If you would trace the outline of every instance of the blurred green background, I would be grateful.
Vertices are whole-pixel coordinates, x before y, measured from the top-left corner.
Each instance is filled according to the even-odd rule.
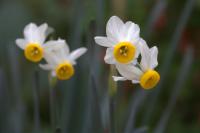
[[[52,132],[63,133],[168,133],[200,133],[200,42],[200,0],[1,0],[0,3],[0,109],[0,133],[48,133]],[[159,52],[158,60],[159,62],[158,70],[161,74],[161,81],[157,88],[149,91],[142,90],[138,85],[134,85],[129,82],[121,82],[117,83],[117,92],[115,89],[116,84],[111,80],[112,68],[104,62],[105,49],[95,44],[93,37],[98,35],[104,37],[106,24],[109,18],[114,15],[117,15],[125,21],[129,20],[139,24],[141,31],[141,35],[147,42],[149,46],[158,46]],[[51,85],[48,80],[49,79],[48,72],[41,70],[37,65],[26,60],[23,55],[23,51],[15,45],[15,39],[23,37],[23,27],[32,21],[39,25],[45,22],[49,24],[55,31],[48,39],[56,39],[59,37],[66,39],[72,50],[84,46],[89,49],[87,53],[78,60],[74,77],[67,81],[58,81],[55,85]]]

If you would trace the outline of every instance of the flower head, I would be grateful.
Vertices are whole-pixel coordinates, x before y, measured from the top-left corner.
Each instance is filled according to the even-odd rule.
[[[137,65],[139,66],[132,64],[124,65],[120,65],[116,64],[116,66],[119,72],[123,77],[119,77],[113,76],[113,77],[115,81],[124,80],[132,80],[132,83],[140,83],[141,86],[145,89],[150,89],[156,86],[160,79],[160,77],[159,73],[154,70],[155,68],[158,64],[157,60],[158,50],[155,46],[151,48],[148,47],[145,41],[141,39],[140,41],[141,45],[141,60],[140,64]]]
[[[44,60],[45,59],[47,63],[48,64],[42,64],[38,65],[43,69],[46,70],[50,70],[52,74],[52,76],[56,76],[58,79],[62,80],[66,80],[73,76],[74,72],[74,67],[72,66],[76,64],[76,59],[80,57],[82,55],[87,51],[87,49],[83,47],[75,50],[70,53],[69,47],[68,46],[65,40],[58,39],[57,41],[50,41],[45,44]]]
[[[140,36],[139,38],[140,29],[138,25],[130,21],[129,21],[125,23],[119,18],[116,16],[112,16],[109,20],[107,24],[106,31],[107,37],[101,37],[99,36],[95,37],[95,42],[98,44],[102,46],[107,47],[106,55],[104,59],[106,63],[111,64],[117,64],[115,63],[126,64],[131,63],[134,59],[138,57],[139,53],[139,44]]]
[[[17,46],[24,50],[24,54],[26,58],[30,61],[35,62],[39,62],[43,57],[44,51],[43,47],[44,41],[45,41],[47,37],[50,32],[50,30],[47,24],[45,23],[39,26],[33,23],[29,23],[24,29],[24,38],[22,39],[17,39],[16,42]]]

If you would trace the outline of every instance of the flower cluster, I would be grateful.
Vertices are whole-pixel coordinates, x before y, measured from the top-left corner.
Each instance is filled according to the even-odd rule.
[[[46,23],[39,26],[33,23],[29,23],[24,29],[24,38],[22,39],[17,39],[16,42],[17,46],[24,50],[24,54],[26,58],[30,61],[35,62],[40,62],[43,58],[46,60],[47,64],[39,64],[39,65],[42,69],[51,71],[51,75],[61,80],[66,80],[73,76],[74,72],[74,67],[72,66],[76,64],[76,59],[80,57],[82,55],[87,51],[87,49],[83,47],[76,50],[70,53],[70,51],[66,41],[61,39],[55,40],[46,41],[46,40],[48,36],[51,32],[52,31],[51,29]]]
[[[121,19],[116,16],[112,16],[109,20],[107,24],[106,31],[107,36],[103,37],[97,36],[95,39],[96,43],[102,46],[107,47],[106,54],[104,59],[106,63],[115,65],[118,71],[122,76],[113,76],[114,81],[119,81],[130,80],[134,83],[139,83],[145,89],[150,89],[156,86],[160,79],[160,76],[158,72],[154,70],[158,64],[157,60],[158,50],[156,46],[149,48],[145,41],[140,37],[140,29],[138,25],[130,21],[124,23]],[[52,76],[56,76],[58,79],[63,80],[69,79],[74,73],[74,67],[73,67],[76,63],[76,59],[85,53],[87,49],[83,47],[76,50],[70,53],[70,51],[66,41],[61,39],[55,40],[46,41],[47,37],[52,31],[46,23],[38,26],[32,22],[25,27],[24,32],[24,39],[17,39],[16,42],[17,46],[24,50],[24,54],[26,58],[30,61],[35,62],[39,62],[44,58],[48,64],[38,64],[42,69],[51,71]]]
[[[115,65],[118,71],[122,76],[113,76],[114,81],[120,81],[131,80],[133,84],[134,83],[140,83],[141,86],[145,89],[150,89],[156,86],[160,79],[160,76],[158,72],[154,70],[155,68],[158,64],[157,60],[158,50],[156,46],[149,48],[145,41],[140,37],[140,29],[138,25],[130,21],[129,21],[125,23],[119,18],[116,16],[112,16],[109,20],[107,24],[106,31],[106,37],[101,37],[99,36],[95,37],[95,42],[98,44],[102,46],[107,47],[106,54],[104,59],[106,63]],[[141,54],[140,63],[138,60],[140,56]]]

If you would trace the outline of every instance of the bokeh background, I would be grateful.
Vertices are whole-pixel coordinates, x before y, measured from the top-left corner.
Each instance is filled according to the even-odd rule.
[[[0,133],[109,133],[200,133],[200,41],[200,0],[1,0],[0,3]],[[140,25],[141,31],[141,36],[147,41],[149,46],[158,46],[159,52],[158,60],[159,64],[157,69],[161,75],[161,81],[157,87],[149,91],[145,91],[138,86],[140,85],[134,85],[129,82],[121,82],[117,83],[113,82],[111,75],[116,72],[112,67],[104,63],[105,48],[99,46],[94,43],[93,37],[97,35],[105,35],[105,28],[107,20],[113,15],[117,15],[125,21],[130,20]],[[78,60],[74,77],[67,81],[60,81],[56,82],[49,78],[48,72],[41,70],[37,65],[26,60],[23,55],[23,51],[15,45],[15,39],[23,37],[23,27],[32,21],[39,25],[45,22],[56,30],[48,39],[56,39],[59,37],[66,39],[70,46],[71,50],[84,46],[89,49],[87,53]]]

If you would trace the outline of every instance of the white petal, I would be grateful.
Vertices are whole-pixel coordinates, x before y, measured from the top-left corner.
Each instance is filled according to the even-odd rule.
[[[56,42],[57,44],[61,45],[64,53],[68,55],[70,51],[69,47],[66,41],[64,40],[59,38]]]
[[[141,82],[138,80],[132,80],[133,85],[134,84],[137,84]]]
[[[54,32],[54,30],[51,26],[50,28],[47,23],[45,23],[43,24],[38,27],[38,31],[40,35],[41,39],[41,43],[44,43],[45,39],[46,41],[47,36],[53,32]]]
[[[41,33],[45,33],[48,28],[48,24],[46,23],[43,24],[38,27],[38,29]]]
[[[48,51],[58,51],[62,50],[64,53],[64,55],[68,55],[69,53],[69,47],[66,42],[67,41],[59,39],[57,40],[53,40],[49,41],[43,45],[44,49]]]
[[[24,39],[17,39],[16,42],[17,46],[24,50],[27,44],[27,41]]]
[[[117,63],[116,66],[117,69],[121,75],[129,80],[139,80],[141,75],[142,75],[142,71],[138,68],[131,64],[128,65],[120,64]]]
[[[108,64],[115,64],[116,62],[113,55],[113,48],[107,48],[105,58],[104,56],[104,61]]]
[[[123,77],[116,76],[112,76],[115,82],[116,81],[126,81],[127,79]]]
[[[150,57],[151,55],[151,61],[150,68],[153,69],[158,65],[157,57],[158,55],[158,50],[156,46],[152,47],[150,50],[150,55],[151,53]]]
[[[122,30],[123,31],[121,31],[124,38],[126,37],[128,29],[129,29],[130,26],[131,28],[132,22],[130,21],[128,21],[123,25]]]
[[[150,69],[151,62],[150,64],[151,61],[150,52],[149,48],[146,43],[142,38],[140,41],[141,58],[141,60],[140,65],[143,71],[148,71],[146,70]]]
[[[83,48],[79,48],[73,51],[72,52],[69,56],[71,56],[69,58],[73,60],[75,60],[81,56],[85,53],[86,53],[87,49],[88,48],[81,47]]]
[[[45,33],[46,35],[47,36],[56,30],[53,29],[55,28],[49,27],[48,28]]]
[[[27,40],[27,41],[36,43],[40,43],[40,37],[38,33],[38,29],[36,28],[38,28],[36,24],[32,23],[31,23],[27,25],[24,30],[24,35]]]
[[[98,36],[94,38],[96,43],[102,46],[107,47],[113,47],[111,46],[115,45],[115,43],[116,42],[112,41],[106,37],[102,37]]]
[[[139,58],[138,57],[140,54],[141,50],[140,46],[141,47],[139,43],[134,43],[135,49],[136,47],[135,58]]]
[[[47,33],[48,25],[45,23],[41,25],[38,27],[38,32],[40,39],[40,43],[43,44],[46,39],[46,38],[48,34]]]
[[[65,40],[57,39],[59,40],[54,41],[50,41],[45,44],[44,45],[44,57],[47,61],[47,62],[51,63],[50,62],[54,64],[57,64],[62,62],[66,60],[68,60],[69,56],[69,48]]]
[[[69,55],[69,47],[66,42],[65,40],[59,39],[58,40],[54,41],[56,40],[52,41],[49,41],[45,44],[44,45],[45,52],[43,53],[46,53],[47,57],[49,54],[50,56],[52,55],[55,56],[50,58],[54,58],[56,61],[57,62],[61,62],[67,59]]]
[[[53,66],[49,64],[39,64],[39,67],[43,69],[44,70],[52,70],[53,68]]]
[[[55,66],[61,62],[61,58],[60,58],[55,54],[57,53],[46,51],[44,53],[44,58],[48,64],[52,64],[50,65]]]
[[[134,43],[137,43],[138,42],[140,38],[139,39],[140,30],[139,26],[133,23],[129,29],[127,35],[127,40],[129,40]]]
[[[137,43],[139,38],[140,29],[138,25],[130,21],[129,21],[125,23],[123,30],[124,39],[125,41],[129,41],[133,43]]]
[[[142,40],[140,41],[142,45],[141,45],[140,49],[141,47],[141,55],[142,57],[141,62],[140,64],[143,71],[147,71],[149,69],[154,69],[158,64],[157,60],[158,50],[156,46],[155,46],[150,49],[149,48],[144,40],[140,39]]]
[[[118,41],[120,40],[121,34],[120,36],[121,32],[120,34],[123,25],[124,25],[123,21],[118,17],[116,16],[112,16],[108,21],[106,28],[106,33],[108,37],[113,38]]]

